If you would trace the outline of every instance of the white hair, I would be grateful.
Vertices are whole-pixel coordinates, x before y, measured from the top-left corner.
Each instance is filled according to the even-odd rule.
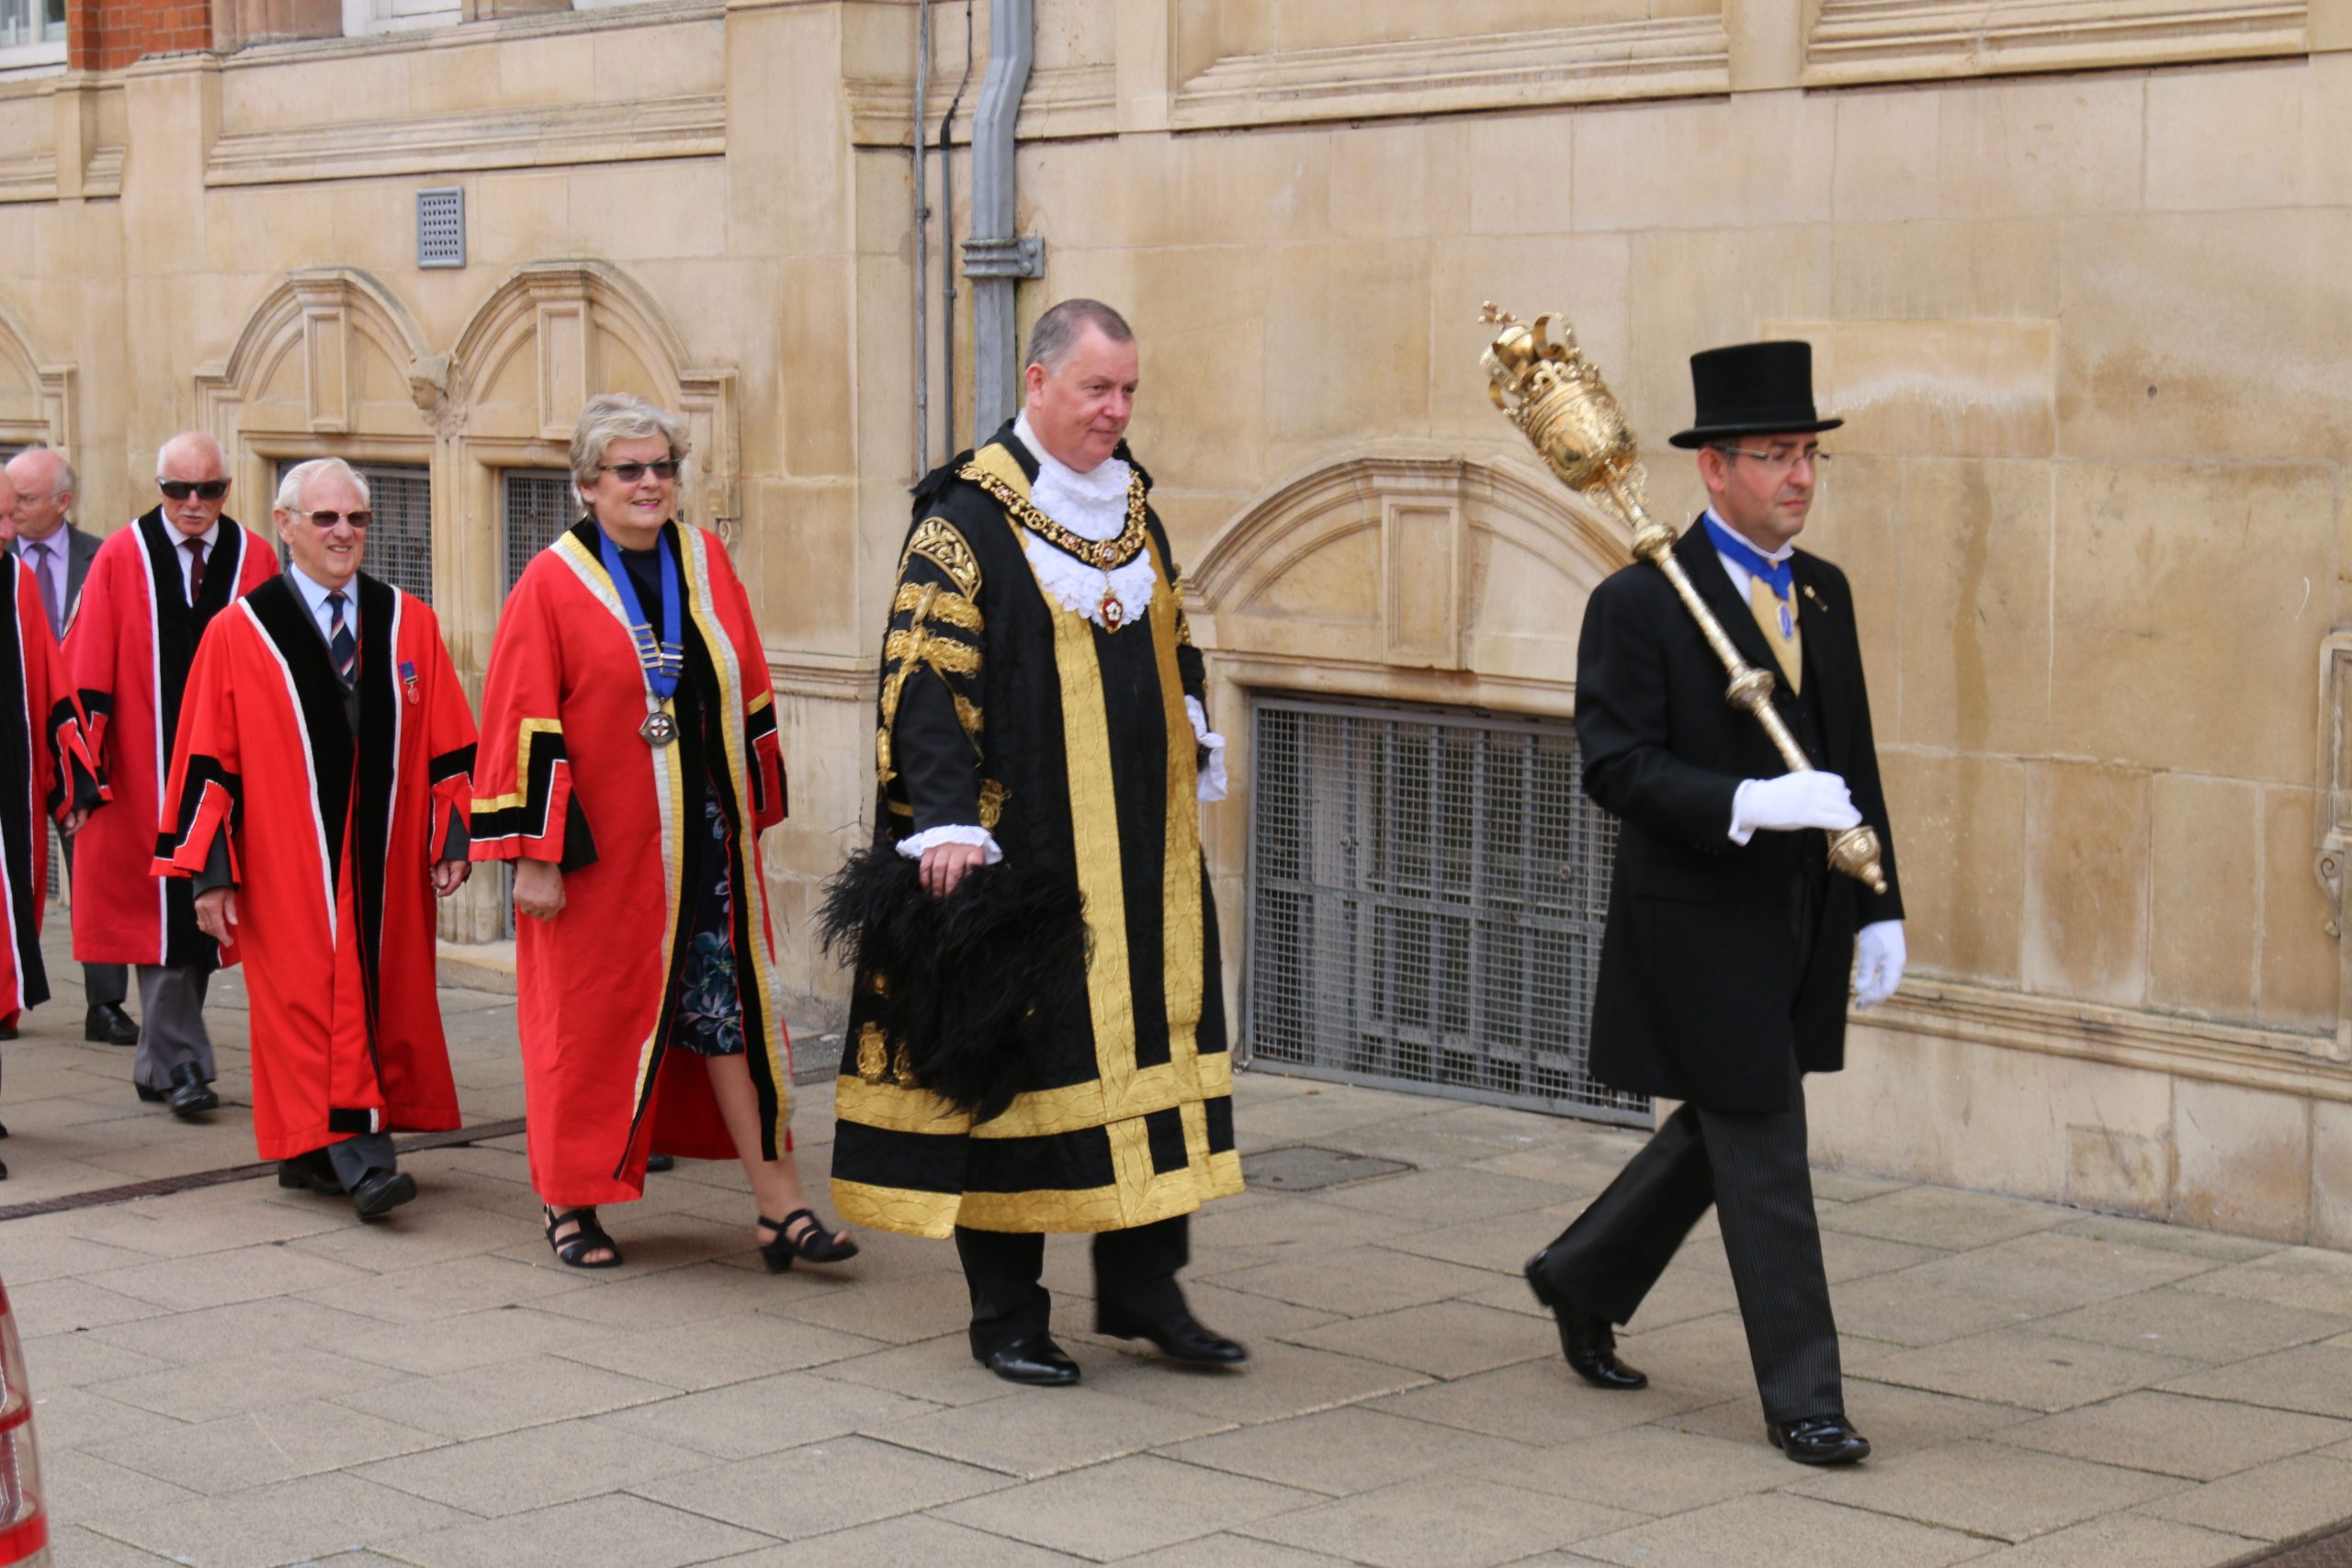
[[[209,450],[217,466],[225,478],[228,471],[227,454],[219,441],[208,433],[200,431],[190,431],[174,434],[157,448],[156,460],[157,479],[163,478],[169,453],[174,446],[185,444],[195,445]]]
[[[666,440],[672,458],[683,467],[692,448],[685,423],[681,416],[632,393],[604,393],[590,399],[581,412],[570,447],[570,463],[575,485],[583,493],[595,486],[606,449],[615,441],[659,436]]]
[[[330,474],[342,478],[358,491],[363,507],[372,506],[371,493],[367,480],[341,457],[330,457],[304,461],[287,470],[280,481],[274,504],[277,509],[296,513],[304,511],[301,498],[305,486],[314,477]]]

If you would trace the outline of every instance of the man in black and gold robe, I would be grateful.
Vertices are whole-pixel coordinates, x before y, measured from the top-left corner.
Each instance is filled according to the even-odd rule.
[[[877,846],[909,863],[900,902],[940,901],[901,915],[948,919],[1001,871],[1075,890],[1085,925],[1059,934],[1042,925],[1019,958],[1021,1038],[978,1096],[945,1097],[926,1085],[923,1042],[892,1034],[910,985],[938,986],[930,1015],[955,1035],[964,998],[1003,989],[1011,969],[915,978],[886,973],[869,942],[859,961],[839,1088],[833,1192],[850,1224],[956,1240],[971,1292],[974,1358],[1012,1382],[1067,1385],[1080,1371],[1048,1335],[1049,1295],[1039,1282],[1046,1232],[1093,1235],[1098,1332],[1147,1341],[1178,1361],[1231,1365],[1247,1353],[1193,1320],[1175,1279],[1187,1258],[1188,1215],[1206,1200],[1240,1191],[1215,918],[1199,839],[1198,800],[1223,796],[1222,741],[1207,731],[1201,657],[1191,645],[1166,539],[1123,441],[1137,376],[1134,334],[1109,306],[1074,299],[1047,311],[1032,335],[1023,412],[977,451],[953,460],[922,484],[893,597],[879,701]]]

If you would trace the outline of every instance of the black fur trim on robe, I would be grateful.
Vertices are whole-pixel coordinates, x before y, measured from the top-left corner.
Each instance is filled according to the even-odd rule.
[[[856,853],[827,884],[817,923],[827,950],[850,960],[858,974],[882,976],[883,988],[875,999],[876,1015],[895,1055],[902,1045],[915,1084],[984,1122],[1003,1112],[1023,1085],[1018,1060],[1031,1054],[1035,1018],[1085,1010],[1084,966],[1067,960],[1089,942],[1083,903],[1074,876],[1049,869],[1007,863],[975,868],[948,897],[930,897],[920,886],[920,863],[881,845]]]

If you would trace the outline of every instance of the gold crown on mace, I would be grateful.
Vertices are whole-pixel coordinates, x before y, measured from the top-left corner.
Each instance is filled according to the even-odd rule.
[[[1612,393],[1577,345],[1574,330],[1565,315],[1548,311],[1525,323],[1487,301],[1480,321],[1502,327],[1480,359],[1489,379],[1489,398],[1523,433],[1563,482],[1581,492],[1640,484],[1636,442]]]

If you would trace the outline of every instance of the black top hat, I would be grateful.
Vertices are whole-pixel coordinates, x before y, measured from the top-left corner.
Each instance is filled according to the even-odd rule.
[[[1696,413],[1693,427],[1668,437],[1671,445],[1684,449],[1710,446],[1726,438],[1761,434],[1815,433],[1840,427],[1842,418],[1818,418],[1812,392],[1810,344],[1803,341],[1773,341],[1725,346],[1695,353],[1690,359]]]

